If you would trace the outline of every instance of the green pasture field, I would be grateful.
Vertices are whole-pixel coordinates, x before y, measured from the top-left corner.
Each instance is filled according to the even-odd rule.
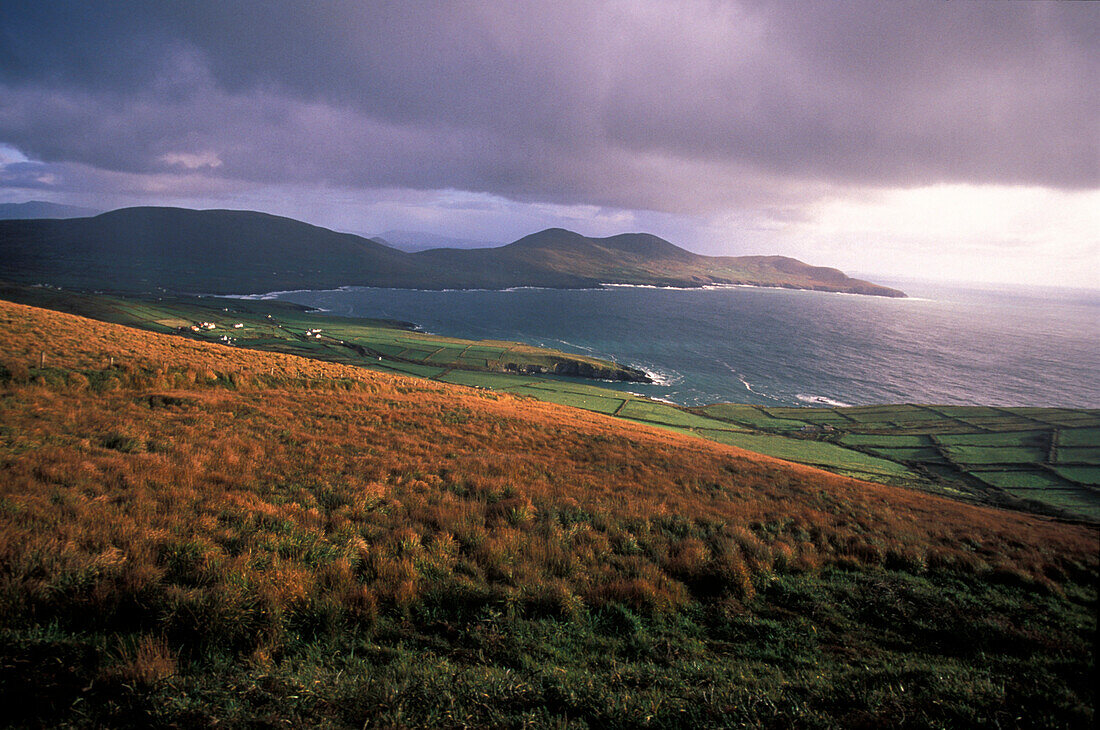
[[[446,368],[438,367],[416,363],[385,360],[381,362],[367,364],[368,368],[396,372],[417,377],[433,379],[438,377],[446,372]]]
[[[1072,428],[1074,429],[1060,429],[1057,441],[1058,448],[1067,447],[1080,447],[1095,446],[1100,444],[1100,428]]]
[[[763,408],[764,412],[778,419],[788,419],[805,423],[820,425],[836,425],[851,424],[851,420],[830,409],[803,407],[790,408],[786,407],[777,408],[773,407]]]
[[[810,465],[859,471],[876,475],[898,477],[915,476],[901,464],[854,451],[826,442],[790,438],[769,434],[733,432],[700,428],[699,433],[709,439],[766,455]]]
[[[856,406],[844,407],[841,409],[829,409],[832,410],[841,410],[844,414],[855,418],[864,417],[868,417],[875,414],[894,413],[902,412],[914,409],[916,407],[906,404],[877,404],[879,405]]]
[[[1018,498],[1037,501],[1092,520],[1100,520],[1100,497],[1090,492],[1081,490],[1041,489],[1008,489],[1007,492]]]
[[[743,430],[732,426],[728,426],[717,420],[703,417],[667,404],[641,400],[628,400],[616,415],[625,418],[649,422],[653,422],[690,428],[703,428],[729,430]]]
[[[961,419],[965,420],[971,418],[986,418],[1006,415],[999,410],[985,406],[964,406],[937,405],[928,407],[933,411],[943,415],[948,418]]]
[[[1080,484],[1092,486],[1100,486],[1100,466],[1053,466],[1052,469],[1061,476],[1066,479]]]
[[[968,424],[979,430],[994,432],[1019,431],[1035,428],[1036,424],[1032,421],[1026,419],[995,417],[988,418],[975,418],[965,419]]]
[[[895,427],[893,420],[888,418],[883,418],[880,414],[874,413],[866,414],[845,414],[849,420],[847,424],[849,428],[874,430],[879,429],[891,429]]]
[[[1045,448],[1049,442],[1049,431],[1030,430],[1032,431],[1002,431],[990,433],[960,433],[936,435],[933,439],[939,444],[949,446],[992,446],[1001,447],[1024,446],[1037,446]]]
[[[977,406],[928,406],[929,410],[940,414],[958,424],[960,432],[982,431],[1029,430],[1044,426],[1044,422],[1038,422],[1033,418],[1010,412],[1000,408]]]
[[[576,382],[530,376],[511,375],[509,381],[501,381],[504,391],[518,394],[532,396],[540,400],[576,407],[609,415],[614,414],[628,401],[637,400],[638,396]],[[487,377],[482,383],[491,382]],[[496,387],[491,384],[485,387]]]
[[[1094,445],[1092,446],[1086,446],[1064,447],[1060,446],[1056,449],[1055,462],[1059,464],[1074,464],[1094,466],[1100,466],[1100,445]]]
[[[1072,484],[1066,482],[1050,472],[1038,470],[1011,470],[983,471],[973,470],[968,473],[988,485],[1003,489],[1046,489],[1050,488],[1061,489],[1074,488]]]
[[[522,387],[511,392],[523,393],[533,395],[540,400],[602,413],[608,415],[614,414],[623,404],[623,399],[596,395],[584,394],[546,388]]]
[[[915,422],[919,424],[923,424],[928,421],[943,420],[937,418],[937,414],[933,414],[912,406],[908,407],[889,407],[850,408],[834,409],[845,417],[850,419],[860,426],[873,428],[877,426],[890,427],[900,422]]]
[[[867,447],[861,447],[878,456],[899,462],[946,463],[947,459],[935,447]]]
[[[787,431],[798,430],[810,424],[806,421],[783,418],[776,418],[769,415],[762,409],[753,406],[729,404],[715,404],[700,409],[704,415],[737,424],[757,428],[771,430],[783,430]]]
[[[942,422],[944,417],[940,414],[922,407],[912,407],[911,409],[895,412],[892,416],[893,421],[899,423],[907,423],[922,424],[928,422]]]
[[[463,356],[480,357],[487,359],[500,359],[510,349],[506,347],[482,346],[475,344],[469,346]]]
[[[382,356],[388,358],[397,358],[404,351],[404,347],[400,345],[391,344],[383,342],[372,341],[364,345],[371,350],[377,351]]]
[[[498,373],[491,373],[463,370],[449,370],[437,377],[438,381],[472,387],[489,388],[496,390],[501,390],[524,385],[529,379],[528,377]]]
[[[1075,411],[1061,410],[1041,417],[1046,423],[1065,428],[1093,428],[1100,427],[1100,410],[1094,409]]]
[[[931,446],[933,442],[930,438],[924,435],[867,434],[859,433],[849,433],[840,438],[840,444],[847,446],[859,446],[889,448],[910,448]]]
[[[631,394],[591,385],[574,380],[569,380],[546,377],[519,376],[527,378],[527,388],[559,392],[566,392],[581,395],[586,395],[615,398],[624,400],[640,398]]]
[[[427,355],[424,361],[428,362],[442,364],[450,364],[458,360],[462,352],[466,348],[456,347],[443,347]],[[484,363],[483,359],[481,362]]]
[[[402,359],[410,360],[419,362],[424,361],[431,357],[436,351],[432,349],[406,348],[399,353],[398,357]],[[447,362],[450,362],[451,358],[448,358]]]
[[[953,462],[964,465],[987,464],[1027,464],[1044,462],[1046,458],[1046,450],[1034,447],[997,447],[975,446],[943,446],[943,452]]]

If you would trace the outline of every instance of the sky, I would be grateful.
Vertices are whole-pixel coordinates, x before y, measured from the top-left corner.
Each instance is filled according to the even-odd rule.
[[[0,202],[42,200],[105,209],[144,204],[263,210],[342,230],[371,234],[397,228],[502,243],[553,225],[596,236],[644,230],[710,255],[783,254],[849,271],[933,279],[1100,287],[1100,3],[755,1],[461,2],[282,1],[94,2],[11,1],[0,4]]]

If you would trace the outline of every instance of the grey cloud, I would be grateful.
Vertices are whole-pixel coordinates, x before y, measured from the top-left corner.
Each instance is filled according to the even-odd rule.
[[[1100,76],[1100,13],[1086,4],[918,3],[721,3],[717,2],[521,3],[334,2],[309,4],[281,0],[261,3],[39,3],[0,11],[0,139],[45,162],[73,162],[126,173],[167,174],[178,155],[216,155],[222,164],[203,174],[256,183],[316,183],[358,187],[456,188],[527,200],[687,211],[795,194],[820,184],[901,185],[959,182],[1091,187],[1100,180],[1100,97],[1092,80]]]
[[[0,186],[7,188],[16,188],[28,190],[46,190],[53,189],[57,183],[57,175],[49,166],[36,163],[21,162],[0,165]]]

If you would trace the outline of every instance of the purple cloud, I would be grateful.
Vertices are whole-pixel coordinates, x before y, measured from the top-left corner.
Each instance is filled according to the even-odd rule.
[[[901,186],[951,182],[1090,187],[1100,178],[1097,78],[1100,74],[1100,14],[1079,4],[775,3],[475,4],[336,2],[320,7],[291,2],[90,5],[46,2],[4,11],[0,74],[0,140],[44,162],[76,162],[113,171],[159,174],[176,166],[165,160],[216,157],[207,174],[261,184],[300,183],[481,191],[519,200],[593,204],[675,211],[706,210],[817,183]]]

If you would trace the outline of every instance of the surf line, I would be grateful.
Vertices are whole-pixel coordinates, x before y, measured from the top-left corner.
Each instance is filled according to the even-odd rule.
[[[817,406],[825,406],[837,408],[852,407],[852,405],[841,401],[835,400],[825,396],[805,394],[797,394],[796,398],[800,401]]]
[[[782,399],[760,391],[755,390],[752,386],[739,372],[726,362],[721,361],[724,366],[737,377],[739,381],[743,384],[748,391],[759,396],[782,402]]]

